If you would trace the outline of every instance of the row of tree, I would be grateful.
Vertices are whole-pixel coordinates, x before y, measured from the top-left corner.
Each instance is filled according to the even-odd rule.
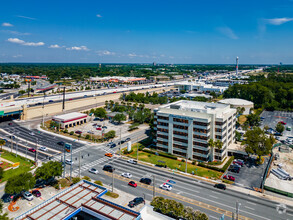
[[[151,103],[152,104],[165,104],[168,102],[168,98],[166,96],[162,96],[160,97],[155,91],[152,95],[148,92],[144,93],[136,93],[132,92],[127,95],[121,95],[120,100],[128,101],[131,102],[135,102],[147,104]]]

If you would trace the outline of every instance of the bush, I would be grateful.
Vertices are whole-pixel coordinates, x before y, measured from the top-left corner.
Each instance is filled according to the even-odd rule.
[[[87,176],[84,176],[82,179],[89,181],[91,181],[91,178]]]
[[[185,159],[182,159],[181,162],[185,162]]]
[[[177,160],[177,156],[172,155],[167,153],[161,152],[157,152],[144,148],[143,151],[148,153],[155,154],[157,153],[160,157],[161,156]]]
[[[196,165],[196,162],[194,161],[192,161],[192,165]]]
[[[87,134],[85,137],[85,139],[90,139],[90,135]]]
[[[125,154],[129,154],[133,152],[133,150],[132,148],[129,152],[126,148],[123,152]]]
[[[103,185],[102,181],[98,180],[93,182],[98,185],[103,186]]]
[[[73,177],[72,180],[73,185],[74,184],[78,183],[81,179],[82,178],[77,177]]]
[[[128,131],[132,131],[138,129],[138,127],[129,127]]]
[[[108,191],[105,195],[109,196],[113,198],[118,198],[119,196],[119,194]]]
[[[72,131],[68,134],[73,135],[74,135],[74,131]]]
[[[63,132],[66,134],[67,132],[68,134],[68,130],[66,128]]]
[[[204,167],[209,169],[217,171],[222,172],[224,173],[230,165],[234,159],[234,156],[232,156],[222,168],[220,168],[208,165],[208,164],[201,162],[198,163],[198,166]]]

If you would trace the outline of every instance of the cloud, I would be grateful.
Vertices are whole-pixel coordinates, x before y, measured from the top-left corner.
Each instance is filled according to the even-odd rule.
[[[31,35],[31,33],[22,33],[17,31],[5,30],[1,30],[1,32],[12,34],[21,36],[24,35]]]
[[[227,27],[219,27],[217,30],[221,33],[227,37],[231,39],[238,39],[238,37],[231,28]]]
[[[8,27],[12,27],[15,26],[10,23],[6,22],[5,22],[1,24],[3,25],[1,26]]]
[[[103,15],[97,14],[96,17],[101,18],[102,16]]]
[[[56,49],[64,47],[65,46],[60,46],[57,44],[53,45],[51,45],[47,48],[51,48]]]
[[[103,55],[109,56],[110,55],[114,55],[117,53],[106,50],[103,50],[101,51],[96,51],[96,54],[97,52],[99,56],[105,56]]]
[[[134,53],[131,53],[127,55],[130,57],[134,57],[139,56]]]
[[[23,55],[19,55],[21,54],[12,56],[14,58],[15,58],[23,57]]]
[[[89,49],[85,46],[78,46],[80,47],[76,46],[74,46],[72,47],[66,48],[66,50],[75,50],[79,51],[83,50],[84,51],[88,51]]]
[[[10,38],[6,41],[13,43],[19,44],[27,46],[42,46],[46,44],[43,42],[26,42],[23,40],[16,38]]]
[[[265,19],[266,23],[273,25],[281,25],[288,22],[293,21],[293,18],[276,18],[272,19]]]
[[[30,17],[19,15],[16,17],[23,18],[31,20],[36,20],[36,18]]]

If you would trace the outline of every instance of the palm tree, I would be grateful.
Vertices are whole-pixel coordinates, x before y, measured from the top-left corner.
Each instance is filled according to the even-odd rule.
[[[6,141],[2,139],[0,140],[1,150],[2,152],[2,146],[6,144]]]
[[[214,151],[215,143],[213,139],[209,139],[208,144],[208,145],[211,149],[211,153],[210,160],[213,161],[214,159]]]
[[[215,147],[219,150],[221,150],[223,146],[223,142],[219,140],[218,139],[215,143]]]
[[[108,110],[108,105],[109,103],[107,99],[105,102],[106,109],[107,108]]]

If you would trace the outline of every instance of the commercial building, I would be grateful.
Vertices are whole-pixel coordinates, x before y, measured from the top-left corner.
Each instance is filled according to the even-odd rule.
[[[164,105],[154,110],[155,114],[156,146],[159,150],[180,156],[185,158],[203,161],[222,161],[227,155],[227,147],[234,142],[235,136],[236,113],[236,109],[232,109],[229,105],[224,104],[200,102],[182,100]],[[220,140],[223,144],[222,149],[216,149],[212,150],[208,144],[209,139]]]
[[[70,220],[77,219],[99,219],[106,220],[110,219],[115,220],[136,220],[141,219],[141,214],[132,210],[109,201],[105,199],[101,198],[107,191],[107,189],[103,187],[88,181],[82,180],[74,185],[62,191],[58,194],[52,197],[48,200],[17,217],[15,220],[50,219]]]
[[[147,82],[148,80],[144,77],[131,77],[113,76],[109,76],[105,77],[91,77],[89,80],[89,81],[94,82],[101,82],[118,83],[127,83],[131,84],[136,83],[142,84]]]
[[[250,114],[250,109],[253,109],[254,107],[254,103],[250,101],[248,101],[244,99],[231,98],[229,99],[225,99],[218,101],[218,103],[225,104],[229,104],[232,108],[236,108],[241,107],[239,108],[244,108],[245,110],[243,114]]]
[[[59,124],[60,124],[60,128],[64,129],[71,127],[72,127],[83,124],[87,122],[88,115],[83,113],[75,112],[71,113],[61,115],[55,116],[51,119]]]
[[[185,81],[183,82],[179,82],[174,85],[180,90],[189,91],[191,91],[207,93],[215,92],[216,93],[223,93],[229,87],[214,86],[211,84],[206,84],[205,82],[199,81],[193,81],[187,82],[189,81]]]
[[[160,75],[156,76],[152,76],[149,78],[155,82],[160,82],[169,81],[170,79],[170,77],[168,76],[163,75]]]

